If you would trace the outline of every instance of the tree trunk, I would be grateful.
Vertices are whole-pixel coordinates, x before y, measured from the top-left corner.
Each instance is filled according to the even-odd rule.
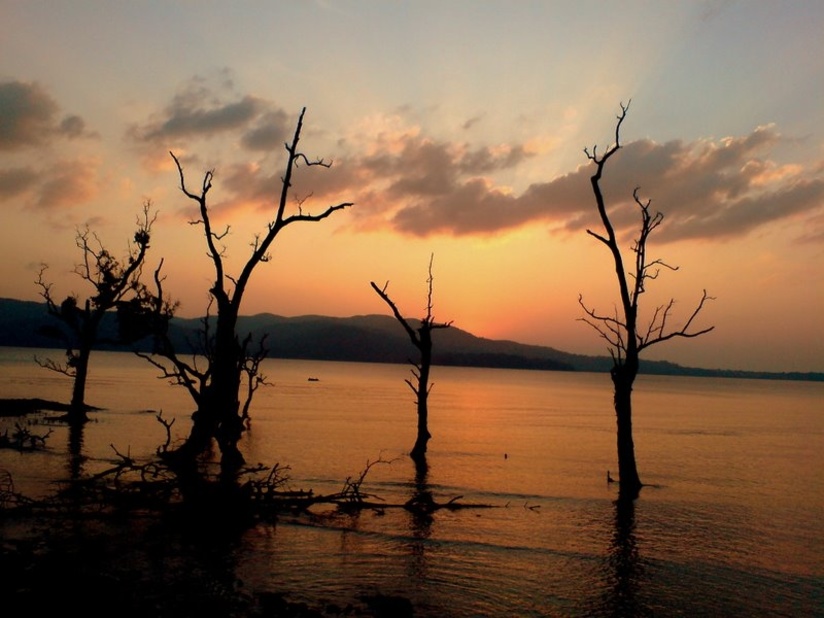
[[[428,412],[426,400],[426,395],[419,395],[419,399],[417,409],[418,420],[417,427],[417,436],[415,444],[410,454],[413,460],[425,462],[428,441],[432,437],[428,430]]]
[[[229,302],[223,302],[218,298],[219,306],[213,351],[211,355],[211,373],[210,382],[202,395],[198,410],[192,415],[193,425],[189,436],[180,454],[191,458],[196,457],[209,449],[213,438],[217,441],[221,454],[221,464],[224,470],[235,469],[244,463],[244,459],[238,447],[243,429],[242,420],[239,413],[239,392],[243,352],[235,334],[237,311]]]
[[[419,371],[417,394],[417,436],[415,444],[410,454],[413,460],[418,461],[425,460],[428,442],[431,436],[428,430],[428,402],[429,378],[431,363],[431,333],[425,329],[420,330],[420,342],[421,359]]]
[[[91,349],[90,343],[86,341],[82,341],[79,347],[75,362],[74,368],[75,372],[72,393],[72,397],[67,417],[67,419],[70,425],[81,424],[85,423],[88,419],[86,412],[85,393]]]
[[[221,462],[224,469],[238,467],[245,462],[239,450],[238,446],[243,430],[243,426],[239,411],[240,404],[238,396],[240,387],[243,353],[235,331],[237,320],[237,309],[231,303],[225,303],[218,316],[212,372],[209,401],[216,421],[215,436],[221,451]]]
[[[638,473],[636,463],[632,430],[632,401],[631,397],[634,380],[637,374],[637,363],[628,362],[612,368],[612,378],[614,386],[614,403],[617,425],[617,442],[619,477],[619,491],[621,499],[633,499],[637,497],[642,486]]]

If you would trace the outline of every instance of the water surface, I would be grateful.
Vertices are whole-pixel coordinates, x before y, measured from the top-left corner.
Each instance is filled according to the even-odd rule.
[[[377,458],[392,462],[372,467],[364,488],[389,503],[399,503],[424,490],[442,502],[462,495],[461,502],[490,504],[495,508],[442,511],[424,518],[396,508],[325,520],[322,526],[307,518],[286,519],[248,531],[234,557],[237,576],[256,590],[286,591],[295,600],[338,602],[374,592],[410,597],[419,616],[720,615],[824,615],[824,458],[823,383],[641,376],[635,388],[635,439],[640,475],[647,486],[631,508],[617,507],[615,486],[606,484],[606,470],[615,470],[615,429],[610,378],[600,374],[435,367],[430,404],[429,470],[420,476],[406,455],[415,439],[414,395],[405,383],[409,367],[398,365],[266,360],[262,369],[274,386],[257,391],[251,430],[241,443],[248,461],[289,466],[292,487],[331,493]],[[125,353],[95,353],[87,401],[102,408],[84,431],[85,472],[108,466],[117,451],[149,456],[166,435],[154,414],[175,419],[174,438],[186,436],[192,405],[184,389],[168,386],[147,363]],[[31,350],[0,349],[0,396],[68,400],[70,383],[34,365]],[[66,477],[66,428],[54,427],[46,454],[0,453],[0,468],[12,471],[18,490],[43,491],[42,479]]]

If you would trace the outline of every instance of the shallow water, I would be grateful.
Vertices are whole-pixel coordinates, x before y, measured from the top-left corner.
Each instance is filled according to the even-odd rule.
[[[489,504],[494,508],[439,511],[430,518],[416,517],[399,508],[335,518],[317,526],[306,517],[253,528],[235,555],[237,576],[256,590],[286,591],[294,600],[339,602],[373,592],[410,597],[419,616],[722,615],[824,615],[824,416],[824,383],[643,376],[636,382],[634,422],[639,471],[647,486],[631,509],[617,508],[615,487],[605,483],[607,469],[615,469],[615,429],[608,375],[436,367],[430,405],[429,471],[423,479],[406,456],[415,438],[414,396],[406,384],[408,366],[268,360],[262,369],[275,386],[259,390],[252,410],[253,424],[242,445],[248,461],[288,466],[292,487],[331,493],[377,458],[392,462],[372,467],[363,488],[390,503],[403,502],[417,492],[429,490],[440,503],[461,495],[461,502]],[[186,436],[192,405],[183,389],[168,386],[147,363],[127,354],[97,353],[94,357],[87,402],[102,408],[84,431],[85,472],[104,467],[117,451],[149,455],[166,436],[154,413],[175,419],[174,437]],[[34,365],[31,350],[0,349],[0,397],[37,397],[68,400],[69,382]],[[42,479],[66,477],[66,428],[54,427],[46,454],[0,453],[0,467],[12,472],[18,491],[43,492]]]

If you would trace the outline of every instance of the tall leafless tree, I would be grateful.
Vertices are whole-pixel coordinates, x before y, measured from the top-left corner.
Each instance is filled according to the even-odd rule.
[[[39,271],[35,283],[40,289],[49,313],[65,326],[68,333],[59,330],[50,332],[61,337],[66,345],[66,362],[62,363],[49,359],[36,359],[41,366],[74,378],[68,421],[73,424],[81,424],[87,420],[85,396],[90,357],[93,347],[100,343],[128,343],[145,336],[146,332],[135,327],[135,322],[126,319],[134,300],[142,295],[144,287],[140,280],[144,262],[149,246],[152,225],[157,215],[151,213],[151,202],[146,202],[125,259],[120,260],[104,247],[99,237],[86,227],[77,231],[76,244],[82,253],[82,261],[74,267],[74,272],[95,290],[80,306],[77,295],[69,295],[58,305],[55,301],[51,284],[43,278],[48,267],[44,264]],[[116,337],[101,337],[100,328],[106,313],[117,308],[118,317],[124,317]]]
[[[401,313],[396,305],[387,294],[388,281],[381,289],[374,282],[370,282],[371,286],[390,308],[398,321],[409,336],[412,343],[419,351],[419,361],[409,361],[413,366],[412,373],[416,379],[414,383],[410,380],[404,380],[416,395],[417,417],[417,438],[410,455],[416,463],[424,462],[428,442],[431,436],[428,430],[428,397],[432,386],[429,381],[432,357],[432,334],[433,330],[448,328],[453,322],[437,322],[433,315],[433,279],[432,268],[434,256],[431,256],[429,265],[428,290],[426,313],[420,320],[419,326],[415,329]]]
[[[636,498],[642,485],[637,469],[632,429],[632,388],[639,370],[639,357],[641,352],[650,346],[675,338],[693,338],[709,332],[715,327],[697,328],[692,325],[710,298],[705,289],[693,312],[679,327],[671,328],[670,323],[675,303],[674,299],[655,308],[646,326],[639,327],[639,300],[650,280],[655,280],[662,269],[677,270],[660,259],[650,259],[647,254],[647,244],[651,235],[663,222],[663,213],[650,211],[651,202],[640,200],[638,187],[632,193],[641,216],[640,231],[632,246],[633,257],[631,271],[627,271],[615,229],[609,215],[601,187],[601,181],[606,163],[620,150],[620,130],[629,109],[629,103],[621,106],[621,112],[617,119],[614,142],[603,155],[598,155],[596,146],[592,151],[584,150],[587,157],[596,167],[591,183],[603,232],[587,229],[587,233],[605,245],[612,256],[619,289],[620,304],[613,315],[599,313],[585,304],[581,295],[579,302],[586,315],[582,320],[594,328],[608,344],[613,362],[611,376],[614,387],[614,406],[617,423],[617,442],[620,496],[628,498]]]
[[[317,166],[328,168],[332,165],[321,159],[311,160],[298,149],[306,108],[300,112],[292,141],[285,144],[287,159],[274,214],[264,233],[255,237],[250,255],[237,277],[226,273],[222,243],[230,229],[219,231],[213,227],[207,200],[214,176],[213,170],[206,172],[198,189],[191,189],[186,183],[181,162],[174,154],[170,153],[176,165],[182,193],[197,205],[200,218],[190,223],[202,227],[208,255],[214,269],[214,280],[209,292],[216,309],[214,328],[207,318],[204,328],[204,343],[208,351],[205,368],[194,367],[177,358],[171,371],[187,387],[197,403],[190,434],[184,446],[178,451],[178,455],[195,457],[208,449],[213,438],[218,442],[224,470],[231,470],[244,462],[238,444],[244,429],[243,414],[240,409],[239,394],[243,375],[254,369],[256,381],[258,363],[261,357],[250,351],[251,336],[238,336],[237,323],[242,301],[255,267],[272,259],[269,250],[274,240],[285,227],[301,222],[317,222],[351,205],[349,201],[329,206],[316,215],[303,212],[304,199],[297,200],[297,212],[288,213],[293,175],[301,164],[308,167]]]

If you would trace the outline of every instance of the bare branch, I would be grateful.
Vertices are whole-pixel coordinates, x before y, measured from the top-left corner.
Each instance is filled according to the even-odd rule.
[[[292,215],[282,220],[281,228],[298,221],[303,221],[316,222],[325,219],[335,212],[354,205],[354,202],[344,202],[329,207],[320,214],[316,215],[297,213],[299,214]]]
[[[75,377],[76,373],[72,363],[72,350],[67,350],[67,356],[69,359],[66,364],[61,364],[49,358],[42,359],[37,356],[34,357],[35,363],[44,368],[70,377]]]
[[[670,311],[675,302],[671,300],[664,310],[660,313],[661,317],[659,326],[654,329],[651,323],[647,339],[639,339],[639,351],[652,345],[675,338],[693,338],[705,334],[714,330],[714,326],[694,331],[690,330],[693,322],[703,309],[707,301],[715,300],[715,298],[708,295],[706,290],[703,290],[702,296],[696,307],[680,329],[668,332],[665,332],[665,327]]]
[[[327,163],[323,159],[319,158],[311,162],[303,153],[297,152],[294,154],[295,158],[295,162],[296,168],[299,161],[303,161],[307,167],[316,166],[321,166],[327,168],[331,168],[332,164],[331,161]]]
[[[713,329],[692,330],[692,323],[710,298],[705,291],[697,307],[681,328],[670,330],[670,323],[675,301],[656,307],[644,331],[638,329],[640,296],[646,291],[648,282],[656,280],[662,269],[677,271],[678,267],[672,266],[660,258],[650,259],[647,253],[649,239],[664,221],[663,213],[651,211],[651,200],[642,200],[638,186],[634,189],[632,195],[640,216],[640,227],[638,235],[631,248],[634,259],[633,267],[628,271],[624,266],[624,258],[620,249],[613,224],[610,219],[600,184],[606,162],[621,148],[620,131],[630,105],[621,105],[621,112],[617,118],[614,143],[608,147],[604,154],[599,156],[596,148],[584,151],[587,157],[596,167],[595,173],[590,178],[598,212],[604,229],[603,234],[587,229],[587,233],[605,245],[611,252],[621,300],[614,317],[599,314],[584,304],[581,295],[578,300],[586,316],[580,320],[591,326],[610,346],[610,353],[613,359],[613,380],[621,380],[624,387],[631,386],[639,367],[638,353],[651,345],[677,337],[696,337]]]
[[[451,326],[452,321],[439,323],[435,322],[433,311],[433,287],[434,277],[432,271],[434,257],[431,253],[427,281],[428,287],[426,315],[422,321],[429,330],[447,328]]]
[[[579,295],[579,304],[589,318],[579,318],[579,320],[587,324],[591,327],[612,347],[622,351],[626,349],[623,333],[626,329],[626,325],[617,318],[617,308],[614,316],[599,315],[592,309],[585,305],[581,295]]]
[[[248,429],[251,423],[249,412],[250,406],[254,395],[260,386],[271,386],[265,375],[260,372],[260,365],[267,356],[269,351],[265,344],[268,335],[264,334],[259,341],[257,350],[253,353],[246,353],[245,351],[252,334],[249,334],[243,344],[244,353],[242,363],[242,371],[246,374],[247,384],[247,389],[246,398],[243,404],[241,418]]]
[[[395,316],[409,336],[412,342],[416,347],[420,347],[421,343],[418,333],[412,328],[391,299],[386,292],[388,285],[388,281],[381,290],[374,282],[370,282],[371,286],[390,308]]]
[[[174,424],[176,419],[168,421],[163,418],[162,409],[155,417],[158,422],[162,424],[165,429],[166,435],[166,439],[165,443],[157,447],[156,452],[159,456],[167,452],[171,442],[171,429]]]
[[[596,233],[591,230],[587,229],[586,232],[590,235],[597,239],[608,246],[609,246],[609,240],[602,236]]]
[[[214,288],[219,293],[223,288],[223,274],[224,270],[222,258],[222,251],[219,251],[215,244],[215,240],[220,240],[229,233],[229,227],[222,233],[215,233],[212,229],[207,204],[207,195],[212,186],[213,170],[206,171],[202,182],[200,195],[193,193],[187,189],[182,165],[174,153],[170,152],[178,171],[181,191],[190,199],[198,204],[200,215],[198,222],[203,225],[205,238],[207,243],[209,257],[212,259],[216,274]]]

